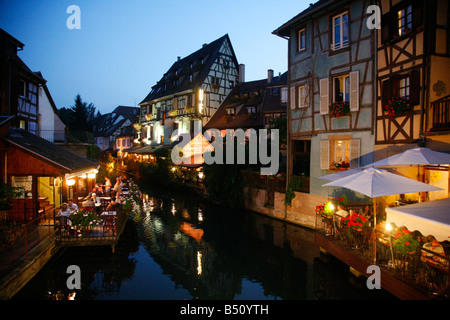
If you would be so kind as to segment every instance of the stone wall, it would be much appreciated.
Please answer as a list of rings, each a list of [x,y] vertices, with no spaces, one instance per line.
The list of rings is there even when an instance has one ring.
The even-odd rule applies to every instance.
[[[246,199],[245,204],[246,209],[254,211],[275,218],[300,225],[308,228],[315,229],[315,218],[316,220],[315,210],[316,206],[325,203],[328,199],[324,196],[298,192],[295,192],[295,197],[292,201],[292,205],[286,207],[284,201],[285,193],[275,192],[274,202],[274,206],[267,205],[267,197],[265,189],[249,188],[245,188]]]

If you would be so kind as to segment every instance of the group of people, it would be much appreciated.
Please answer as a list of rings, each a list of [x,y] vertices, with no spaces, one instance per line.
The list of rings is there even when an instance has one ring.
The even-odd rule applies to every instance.
[[[108,211],[117,211],[120,209],[121,201],[120,197],[124,184],[122,180],[122,175],[116,178],[116,182],[113,187],[109,178],[105,176],[105,184],[103,185],[96,184],[91,191],[83,200],[81,205],[83,208],[92,207],[100,207],[102,203],[101,202],[101,197],[110,197],[110,201],[105,210]],[[79,210],[78,205],[74,203],[72,199],[68,199],[67,203],[63,203],[57,215],[62,220],[64,220],[64,224],[67,224],[67,221],[70,221],[70,213]]]

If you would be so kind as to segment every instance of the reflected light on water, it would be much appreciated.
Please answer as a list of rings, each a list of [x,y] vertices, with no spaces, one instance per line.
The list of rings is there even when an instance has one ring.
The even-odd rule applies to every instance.
[[[197,253],[197,274],[199,277],[202,273],[202,254],[199,250]]]

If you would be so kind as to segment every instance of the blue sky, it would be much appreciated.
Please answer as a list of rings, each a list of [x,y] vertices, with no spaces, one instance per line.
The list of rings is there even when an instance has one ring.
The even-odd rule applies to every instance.
[[[129,1],[97,0],[44,0],[38,1],[0,0],[0,27],[26,45],[19,55],[32,71],[41,71],[58,108],[73,106],[75,96],[79,93],[84,101],[91,103],[103,114],[110,112],[119,105],[136,106],[143,100],[153,86],[179,57],[184,57],[201,48],[202,44],[211,42],[225,34],[229,35],[239,63],[246,64],[245,81],[266,78],[268,69],[273,69],[276,74],[287,71],[287,41],[272,34],[274,30],[308,7],[311,1],[299,0],[230,0],[226,1],[202,0],[133,0]],[[81,12],[81,29],[68,29],[66,23],[71,14],[66,12],[69,5],[77,5]]]

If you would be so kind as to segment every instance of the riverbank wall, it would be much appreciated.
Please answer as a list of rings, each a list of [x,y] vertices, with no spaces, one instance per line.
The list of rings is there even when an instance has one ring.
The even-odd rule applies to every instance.
[[[290,206],[285,205],[285,193],[275,191],[273,205],[268,205],[267,202],[268,197],[267,193],[267,189],[252,188],[244,187],[245,200],[244,204],[246,209],[253,211],[278,219],[312,229],[315,229],[316,216],[315,211],[316,205],[327,202],[327,197],[313,194],[299,192],[295,191],[295,195]]]

